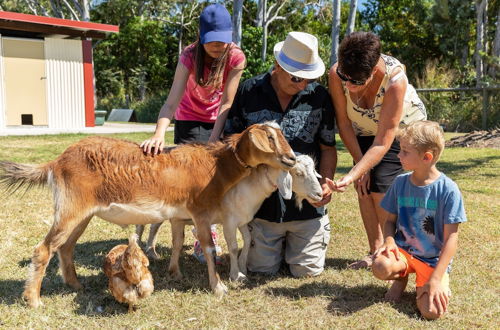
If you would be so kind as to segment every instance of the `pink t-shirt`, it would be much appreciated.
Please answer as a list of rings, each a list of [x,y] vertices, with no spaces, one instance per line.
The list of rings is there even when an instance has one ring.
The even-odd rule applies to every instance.
[[[228,74],[233,69],[245,61],[245,54],[232,42],[227,64],[224,71],[222,85],[220,89],[215,90],[211,87],[202,87],[197,84],[195,80],[195,63],[194,58],[195,54],[193,50],[194,44],[190,45],[184,49],[180,56],[180,61],[190,72],[187,83],[186,88],[175,114],[175,118],[179,120],[198,121],[203,122],[212,123],[216,120]],[[206,78],[209,73],[209,68],[205,65],[204,73]]]

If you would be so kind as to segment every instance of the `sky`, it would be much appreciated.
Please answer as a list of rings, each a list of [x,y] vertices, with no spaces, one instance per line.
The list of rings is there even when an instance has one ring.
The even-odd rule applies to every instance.
[[[358,11],[362,11],[364,9],[365,5],[365,2],[366,4],[367,0],[358,0]]]

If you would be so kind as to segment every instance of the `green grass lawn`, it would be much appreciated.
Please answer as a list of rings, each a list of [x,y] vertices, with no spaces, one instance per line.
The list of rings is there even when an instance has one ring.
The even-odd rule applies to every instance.
[[[155,280],[155,292],[142,302],[138,311],[128,315],[126,306],[118,304],[107,290],[107,280],[102,269],[103,258],[113,246],[124,243],[134,228],[123,228],[95,218],[80,239],[75,252],[76,271],[85,289],[75,293],[63,284],[58,267],[57,257],[52,259],[43,282],[41,293],[44,306],[38,310],[27,309],[20,298],[34,246],[43,239],[52,222],[52,197],[48,189],[37,188],[25,193],[3,194],[0,203],[0,328],[121,328],[295,328],[498,328],[499,321],[500,263],[499,253],[500,247],[500,150],[458,148],[445,150],[438,167],[457,182],[463,193],[469,221],[460,226],[459,248],[453,264],[451,287],[453,294],[447,315],[439,321],[425,321],[420,318],[414,300],[414,278],[412,278],[400,304],[395,305],[384,301],[383,296],[388,286],[385,282],[376,280],[368,270],[346,270],[346,265],[367,253],[367,242],[357,206],[356,196],[352,188],[344,194],[336,194],[329,206],[332,234],[327,257],[325,272],[317,278],[295,279],[284,273],[271,277],[251,275],[247,283],[230,283],[228,279],[228,258],[225,265],[217,267],[223,280],[229,286],[229,294],[219,300],[209,291],[206,267],[200,264],[191,256],[193,239],[190,233],[186,234],[185,252],[181,258],[184,279],[180,281],[169,280],[166,275],[171,243],[169,225],[165,224],[160,231],[159,243],[160,261],[152,261],[150,267]],[[72,143],[81,139],[85,135],[59,135],[28,137],[0,137],[0,159],[29,163],[41,163],[53,159]],[[346,173],[352,160],[339,142],[339,166],[336,178]],[[139,142],[149,137],[149,133],[113,135]],[[227,257],[225,242],[221,239],[225,257]],[[170,132],[166,142],[173,142]]]

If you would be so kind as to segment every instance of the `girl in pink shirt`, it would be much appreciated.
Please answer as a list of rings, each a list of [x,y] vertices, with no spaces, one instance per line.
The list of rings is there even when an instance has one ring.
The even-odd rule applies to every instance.
[[[203,142],[213,142],[218,140],[222,132],[227,115],[232,103],[246,63],[245,55],[232,41],[232,25],[230,13],[221,4],[213,4],[206,7],[200,15],[200,22],[199,39],[184,49],[180,56],[171,88],[165,104],[161,108],[154,135],[140,144],[145,153],[159,154],[165,145],[165,132],[175,113],[174,143],[178,144],[192,141]],[[195,241],[195,255],[200,261],[204,261],[199,242]],[[212,236],[216,244],[215,227],[212,225]]]
[[[225,120],[234,98],[246,61],[244,54],[232,41],[232,26],[230,14],[222,5],[214,4],[206,7],[200,15],[200,36],[198,40],[184,49],[179,60],[172,85],[167,99],[160,111],[156,129],[153,137],[142,142],[141,146],[146,153],[160,153],[164,146],[165,142],[164,138],[165,132],[175,113],[175,121],[174,143],[181,143],[192,141],[205,142],[218,140],[222,131]]]

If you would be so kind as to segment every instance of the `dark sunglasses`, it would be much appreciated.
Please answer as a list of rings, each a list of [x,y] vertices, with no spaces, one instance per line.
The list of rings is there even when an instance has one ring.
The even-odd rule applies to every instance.
[[[295,83],[303,83],[301,82],[306,81],[307,83],[311,83],[316,81],[316,79],[308,79],[297,77],[289,73],[288,73],[292,82]]]
[[[357,85],[360,86],[365,84],[367,80],[367,79],[362,81],[360,80],[355,80],[350,78],[346,76],[340,72],[338,67],[337,65],[336,72],[340,79],[344,81],[345,82],[349,82],[353,84],[353,85]]]

